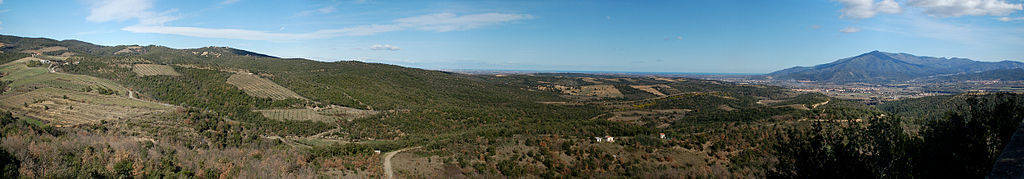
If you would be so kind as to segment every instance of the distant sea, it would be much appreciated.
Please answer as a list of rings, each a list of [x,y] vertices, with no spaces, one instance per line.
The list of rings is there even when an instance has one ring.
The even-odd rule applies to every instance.
[[[653,72],[631,71],[575,71],[567,70],[569,71],[561,70],[520,70],[498,69],[444,69],[443,71],[462,73],[479,74],[518,74],[541,73],[570,73],[593,74],[607,74],[630,75],[659,75],[677,76],[712,75],[735,76],[765,75],[762,73],[725,73],[703,72]]]

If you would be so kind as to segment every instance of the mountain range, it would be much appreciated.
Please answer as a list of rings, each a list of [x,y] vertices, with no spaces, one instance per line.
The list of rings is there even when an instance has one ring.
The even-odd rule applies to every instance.
[[[985,62],[972,60],[964,58],[944,58],[920,56],[904,53],[893,53],[873,51],[864,54],[810,67],[794,67],[770,73],[767,75],[775,79],[809,81],[833,83],[848,83],[861,82],[874,83],[901,82],[934,79],[943,79],[961,75],[974,75],[973,79],[989,79],[983,76],[979,76],[975,73],[990,74],[996,74],[996,72],[988,72],[994,70],[1003,70],[1024,68],[1024,63],[1013,61]]]

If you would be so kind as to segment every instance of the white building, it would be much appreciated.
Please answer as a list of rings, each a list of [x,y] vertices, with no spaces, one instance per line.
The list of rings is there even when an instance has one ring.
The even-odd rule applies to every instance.
[[[594,137],[597,142],[601,142],[604,140],[600,137]]]
[[[611,143],[615,141],[614,138],[615,137],[610,136],[606,136],[605,139],[606,142],[610,142]]]

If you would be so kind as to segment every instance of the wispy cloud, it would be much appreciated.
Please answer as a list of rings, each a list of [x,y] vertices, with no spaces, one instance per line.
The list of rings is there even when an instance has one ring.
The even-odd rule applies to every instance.
[[[1005,22],[1018,21],[1024,21],[1024,17],[999,17],[1001,18],[997,18],[997,20]]]
[[[683,40],[683,37],[681,36],[677,36],[679,35],[672,37],[665,37],[664,39],[665,41],[676,40]]]
[[[835,0],[842,4],[841,15],[840,17],[845,18],[861,19],[874,17],[877,13],[885,13],[892,14],[901,12],[901,8],[898,3],[893,0],[883,0],[879,1],[871,0]]]
[[[329,14],[336,11],[338,9],[334,6],[338,6],[335,4],[333,5],[329,5],[315,9],[303,11],[297,13],[293,16],[299,17],[303,16],[307,16],[319,14]]]
[[[169,15],[177,11],[173,9],[159,13],[151,11],[153,4],[153,0],[102,0],[100,1],[92,2],[90,5],[91,9],[89,14],[86,18],[86,20],[93,22],[123,21],[137,19],[141,24],[152,25],[157,25],[178,19],[178,17]]]
[[[242,0],[225,0],[223,1],[219,4],[224,4],[224,5],[236,3]]]
[[[980,47],[991,46],[1013,46],[1024,45],[1024,28],[1014,27],[998,27],[984,26],[968,23],[944,21],[938,18],[931,18],[923,16],[910,16],[889,18],[883,19],[884,23],[864,28],[869,30],[899,34],[907,36],[927,38]]]
[[[846,33],[853,33],[860,32],[861,30],[860,28],[854,27],[845,27],[847,28],[840,29],[839,32]]]
[[[526,14],[515,14],[493,13],[473,14],[469,15],[459,16],[453,13],[439,13],[437,14],[433,14],[404,18],[398,19],[394,21],[397,25],[426,31],[446,32],[449,31],[458,31],[471,29],[489,25],[493,25],[517,20],[532,19],[533,16]]]
[[[967,15],[977,16],[982,15],[1004,16],[1016,11],[1022,10],[1022,4],[1018,4],[1008,3],[1003,0],[907,0],[908,5],[924,9],[925,13],[933,16],[944,17],[957,17]]]
[[[395,51],[402,50],[399,47],[386,44],[377,44],[372,46],[368,49],[373,50],[380,50]]]
[[[415,30],[439,32],[460,31],[533,18],[530,14],[485,13],[459,16],[451,13],[440,13],[397,19],[390,24],[379,24],[365,25],[336,29],[321,30],[305,33],[279,33],[240,29],[224,29],[193,27],[183,27],[148,25],[143,24],[121,28],[123,30],[135,33],[147,33],[168,34],[210,38],[281,41],[339,37],[340,36],[364,36],[387,32],[407,30]]]

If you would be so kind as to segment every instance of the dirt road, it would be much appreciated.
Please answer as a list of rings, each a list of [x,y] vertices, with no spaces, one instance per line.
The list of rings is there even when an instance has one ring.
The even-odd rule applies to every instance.
[[[411,148],[406,148],[394,151],[388,152],[385,154],[384,159],[384,171],[387,177],[387,179],[391,179],[395,178],[394,176],[391,159],[397,154],[404,151],[419,148],[421,147],[409,147]]]

